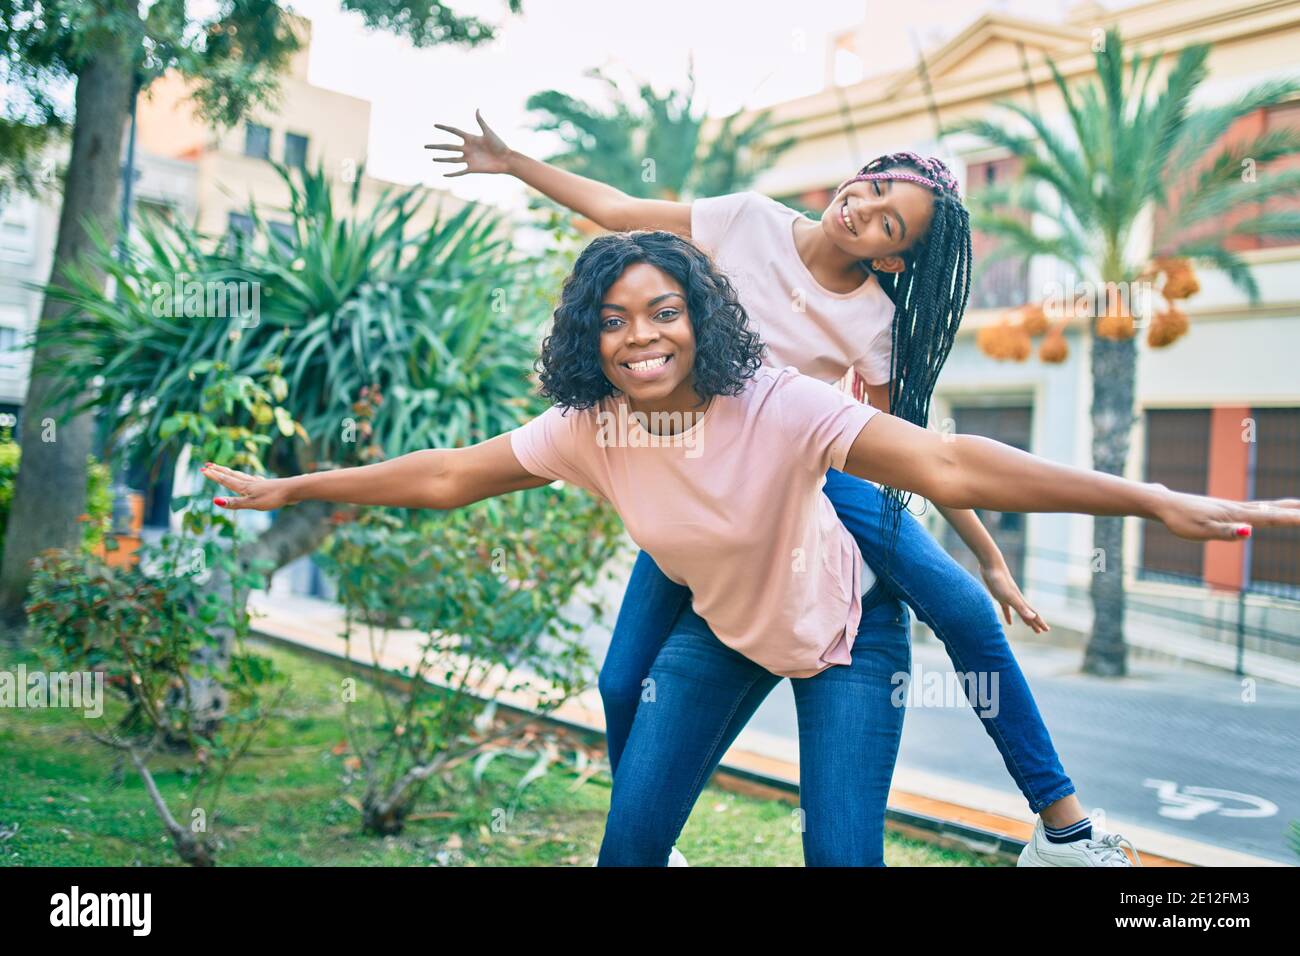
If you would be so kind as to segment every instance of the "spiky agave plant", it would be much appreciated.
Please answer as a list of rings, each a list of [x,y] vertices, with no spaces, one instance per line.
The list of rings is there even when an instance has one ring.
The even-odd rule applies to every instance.
[[[471,204],[449,214],[437,210],[432,226],[417,231],[415,216],[429,195],[420,189],[385,190],[368,210],[360,202],[361,175],[342,191],[320,170],[301,172],[278,167],[289,193],[287,230],[277,231],[259,206],[250,210],[253,228],[247,237],[204,237],[183,222],[146,220],[127,256],[121,260],[101,241],[91,262],[48,291],[71,305],[56,331],[72,358],[59,370],[69,397],[91,379],[96,386],[86,403],[100,408],[105,424],[135,459],[159,460],[184,445],[184,433],[163,437],[163,422],[196,406],[208,378],[220,368],[247,375],[278,359],[288,392],[278,400],[302,427],[301,441],[276,443],[264,459],[270,472],[290,475],[324,463],[354,463],[367,445],[390,456],[421,448],[465,445],[508,429],[537,408],[528,376],[551,292],[554,265],[515,254],[495,215]],[[252,553],[279,566],[314,549],[328,532],[328,509],[309,503],[286,512],[253,546]],[[387,399],[359,428],[353,405],[374,388]],[[93,277],[97,267],[112,278],[107,292]],[[213,371],[192,376],[194,364]]]

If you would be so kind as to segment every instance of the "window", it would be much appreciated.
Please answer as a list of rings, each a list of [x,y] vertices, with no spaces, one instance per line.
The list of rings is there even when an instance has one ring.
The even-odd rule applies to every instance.
[[[286,133],[284,147],[284,162],[287,166],[302,168],[306,167],[309,140],[307,136],[291,133]]]
[[[244,155],[260,159],[269,159],[270,135],[270,128],[252,123],[247,123],[244,148]]]
[[[32,262],[35,250],[35,222],[36,204],[30,197],[18,193],[10,194],[7,203],[0,203],[0,260],[24,264]]]
[[[1146,480],[1163,484],[1176,491],[1205,495],[1207,488],[1211,413],[1209,409],[1164,409],[1146,411]],[[1202,579],[1204,568],[1204,547],[1201,543],[1178,538],[1157,522],[1142,522],[1142,555],[1138,572],[1140,577],[1185,580],[1197,583]]]
[[[273,239],[279,243],[286,249],[291,249],[297,244],[297,236],[293,226],[289,223],[277,221],[271,221],[269,224],[270,232]]]
[[[1251,410],[1256,424],[1254,451],[1254,479],[1252,497],[1261,501],[1294,496],[1300,485],[1300,408],[1269,408]],[[1300,529],[1267,529],[1250,540],[1249,582],[1252,589],[1285,594],[1293,597],[1300,596]]]
[[[997,239],[972,229],[972,258],[977,267],[972,282],[970,301],[970,308],[1009,308],[1025,304],[1028,300],[1028,262],[1023,259],[1010,258],[993,261],[985,267],[980,265],[995,247]],[[968,164],[966,193],[973,196],[983,190],[1008,185],[1019,173],[1019,160],[1013,156],[1001,159]]]
[[[1022,402],[1014,404],[992,405],[953,405],[951,410],[957,434],[972,434],[988,437],[1024,451],[1031,450],[1033,405]],[[1019,581],[1023,580],[1026,539],[1024,514],[978,510],[978,516],[1003,553],[1012,574]],[[947,551],[978,578],[980,564],[950,525],[944,522],[941,541]]]
[[[228,215],[228,227],[226,237],[226,246],[228,254],[233,254],[251,239],[253,231],[253,220],[249,215],[230,211]]]
[[[27,313],[21,306],[4,304],[0,306],[0,373],[10,377],[20,367],[25,357],[22,348],[26,337]]]

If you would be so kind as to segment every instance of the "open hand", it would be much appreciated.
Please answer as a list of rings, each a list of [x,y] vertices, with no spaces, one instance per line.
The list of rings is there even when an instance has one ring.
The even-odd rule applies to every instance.
[[[1001,607],[1007,625],[1012,623],[1011,612],[1013,608],[1024,622],[1036,633],[1041,633],[1051,630],[1046,622],[1038,612],[1031,607],[1018,587],[1007,566],[1004,561],[994,565],[981,565],[981,575],[987,588],[994,599]]]
[[[1192,540],[1241,540],[1250,536],[1253,528],[1286,527],[1300,527],[1300,498],[1242,502],[1167,491],[1165,497],[1157,509],[1157,517],[1176,536]]]
[[[433,157],[433,162],[465,164],[465,169],[444,174],[449,178],[475,173],[508,173],[509,148],[494,131],[489,128],[483,119],[480,112],[476,110],[475,116],[481,130],[481,136],[448,125],[434,124],[436,128],[454,134],[464,141],[458,144],[442,143],[427,144],[424,148],[449,151],[454,155]]]
[[[292,503],[289,493],[289,479],[273,479],[261,478],[209,462],[202,467],[201,473],[234,493],[238,497],[217,497],[213,500],[218,506],[233,510],[244,510],[271,511]]]

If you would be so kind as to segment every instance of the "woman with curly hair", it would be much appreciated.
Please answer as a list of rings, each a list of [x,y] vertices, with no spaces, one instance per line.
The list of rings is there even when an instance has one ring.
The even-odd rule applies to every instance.
[[[809,865],[883,865],[884,810],[905,712],[893,693],[907,678],[911,658],[905,616],[899,600],[876,588],[860,551],[821,489],[828,467],[910,491],[951,507],[1135,515],[1164,522],[1175,534],[1192,539],[1236,539],[1258,526],[1300,526],[1300,501],[1242,504],[1201,497],[1051,463],[984,438],[941,436],[863,404],[823,381],[761,363],[761,347],[728,280],[690,243],[665,231],[604,235],[584,249],[568,278],[538,365],[551,409],[514,430],[468,448],[417,451],[379,464],[264,480],[208,462],[202,472],[239,496],[214,499],[222,508],[270,510],[306,500],[445,509],[563,479],[611,501],[633,539],[694,599],[678,618],[650,668],[654,697],[641,703],[615,777],[600,864],[662,866],[704,784],[736,732],[782,675],[792,679],[799,719],[804,858]]]
[[[968,302],[971,275],[971,233],[956,181],[942,161],[904,152],[877,157],[840,185],[818,222],[754,191],[684,202],[641,199],[512,151],[479,117],[480,135],[441,125],[463,142],[429,146],[452,152],[436,161],[467,164],[450,177],[475,172],[509,174],[608,230],[661,229],[683,236],[705,250],[730,277],[768,349],[767,361],[831,383],[853,374],[857,393],[877,408],[924,427],[938,374],[947,358]],[[907,497],[900,489],[874,486],[831,468],[824,490],[884,588],[903,600],[942,642],[958,673],[996,682],[997,700],[969,700],[1038,821],[1021,861],[1028,865],[1102,866],[1127,859],[1092,829],[986,591],[903,507]],[[599,678],[611,765],[616,769],[633,722],[647,670],[690,596],[642,550],[633,570]],[[1001,551],[972,510],[939,508],[980,562],[984,583],[1010,625],[1012,608],[1036,633],[1050,629],[1017,587]]]

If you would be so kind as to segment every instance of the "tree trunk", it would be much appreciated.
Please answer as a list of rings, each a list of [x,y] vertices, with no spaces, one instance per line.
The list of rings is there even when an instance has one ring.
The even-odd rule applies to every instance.
[[[1102,472],[1122,477],[1129,452],[1134,415],[1136,367],[1136,338],[1116,341],[1093,335],[1091,344],[1092,398],[1091,408],[1093,468]],[[1094,517],[1092,573],[1090,588],[1094,621],[1083,664],[1084,672],[1101,676],[1123,676],[1126,672],[1126,645],[1123,632],[1125,608],[1123,544],[1123,517]]]
[[[76,547],[83,532],[79,519],[86,507],[87,460],[93,436],[93,417],[89,414],[73,415],[49,402],[56,382],[35,368],[58,357],[58,347],[51,344],[47,329],[64,307],[47,296],[44,300],[37,333],[32,375],[22,415],[20,468],[16,479],[0,577],[0,617],[6,625],[20,626],[31,573],[29,562],[46,547]],[[78,75],[70,161],[64,185],[58,237],[49,281],[58,282],[61,272],[91,247],[87,222],[113,237],[117,230],[121,146],[132,93],[135,58],[140,44],[139,32],[123,30],[96,47]],[[124,18],[134,13],[135,4],[117,0]]]

